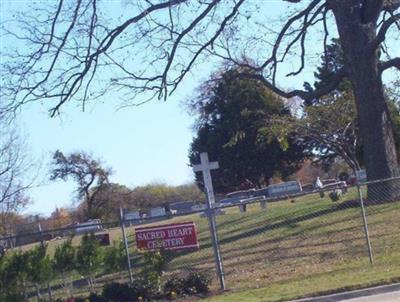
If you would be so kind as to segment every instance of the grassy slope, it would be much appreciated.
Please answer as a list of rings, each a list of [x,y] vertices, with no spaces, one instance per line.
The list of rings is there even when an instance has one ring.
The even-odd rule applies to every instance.
[[[322,199],[317,195],[307,196],[297,199],[295,203],[285,201],[269,204],[267,210],[261,210],[259,205],[251,205],[246,213],[240,213],[237,207],[229,209],[225,215],[217,216],[218,230],[225,270],[227,287],[234,293],[213,297],[210,301],[278,301],[333,290],[347,286],[356,286],[387,282],[400,276],[400,213],[400,203],[385,204],[368,207],[367,211],[375,262],[373,267],[369,264],[362,224],[360,209],[351,205],[350,200],[355,198],[355,192],[351,192],[346,195],[346,200],[339,203],[332,203],[328,198]],[[164,224],[179,221],[196,221],[201,249],[196,251],[171,255],[167,275],[194,269],[206,270],[215,274],[215,269],[207,220],[196,215],[166,220]],[[132,243],[133,264],[138,272],[142,257],[135,251]],[[121,236],[120,228],[110,230],[111,237],[118,240]],[[54,250],[54,246],[61,242],[52,242],[49,246],[50,254]],[[128,233],[132,241],[134,232],[133,228],[129,228]],[[216,277],[213,284],[214,290],[218,288]],[[79,244],[79,236],[73,242]]]
[[[314,293],[328,292],[347,287],[353,288],[400,280],[400,222],[400,203],[385,204],[367,207],[367,214],[375,263],[371,266],[368,259],[359,208],[348,207],[349,203],[334,204],[315,196],[311,198],[303,198],[292,204],[285,202],[271,206],[269,213],[262,215],[258,209],[253,209],[254,213],[245,214],[235,223],[228,224],[221,232],[222,241],[227,243],[222,245],[227,277],[227,285],[235,292],[211,298],[210,301],[280,301],[312,295]],[[346,196],[351,199],[354,193]],[[247,248],[240,251],[239,246]],[[250,235],[243,237],[243,233]],[[253,218],[246,219],[247,215]]]
[[[219,234],[225,269],[227,287],[235,293],[214,297],[210,301],[279,301],[311,295],[313,293],[327,292],[346,287],[359,287],[399,280],[400,274],[400,203],[385,204],[367,207],[367,214],[375,263],[371,266],[368,258],[360,209],[353,201],[356,195],[354,191],[346,195],[341,203],[332,203],[328,198],[322,199],[317,195],[300,198],[294,203],[287,201],[271,204],[266,211],[261,210],[258,205],[250,206],[248,213],[240,213],[236,207],[226,214],[217,217]],[[202,250],[175,258],[171,263],[170,268],[183,269],[190,267],[213,270],[212,253],[208,236],[206,222],[195,217],[199,226]],[[217,280],[213,286],[218,287]]]

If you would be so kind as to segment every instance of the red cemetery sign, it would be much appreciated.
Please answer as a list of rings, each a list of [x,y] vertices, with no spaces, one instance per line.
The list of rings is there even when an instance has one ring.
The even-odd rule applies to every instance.
[[[148,250],[152,251],[160,249],[171,250],[177,250],[198,248],[199,246],[197,239],[196,228],[194,222],[186,222],[182,223],[137,228],[135,229],[137,246],[138,250]]]

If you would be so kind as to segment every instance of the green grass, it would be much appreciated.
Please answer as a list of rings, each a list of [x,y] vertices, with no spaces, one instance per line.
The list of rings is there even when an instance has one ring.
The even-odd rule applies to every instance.
[[[254,301],[262,301],[269,302],[284,301],[306,297],[329,294],[341,290],[349,290],[399,281],[399,277],[400,270],[384,266],[376,268],[372,268],[367,261],[361,261],[358,263],[344,263],[342,267],[338,266],[335,270],[305,277],[299,277],[279,282],[274,283],[266,287],[245,290],[237,292],[220,295],[205,300],[212,302],[239,301],[247,302]]]
[[[399,203],[391,203],[366,207],[375,264],[371,266],[368,259],[360,209],[348,206],[348,200],[338,204],[334,204],[328,200],[315,196],[298,199],[295,204],[284,202],[270,207],[268,215],[255,208],[234,223],[230,223],[224,218],[220,218],[220,225],[225,221],[225,228],[220,232],[222,241],[226,243],[221,247],[225,262],[226,282],[231,292],[208,299],[213,301],[282,301],[341,290],[400,281],[400,238]],[[351,199],[352,192],[346,197]]]
[[[328,292],[347,287],[360,287],[374,284],[387,283],[400,278],[400,203],[390,203],[366,207],[375,262],[373,266],[369,264],[360,209],[352,200],[357,197],[354,190],[346,194],[341,202],[333,203],[327,198],[321,199],[317,194],[301,197],[292,202],[288,200],[269,204],[266,210],[262,210],[258,204],[250,205],[246,213],[240,213],[237,207],[226,210],[226,214],[217,216],[218,233],[229,293],[212,297],[209,301],[280,301],[307,296],[317,293]],[[200,248],[196,251],[171,254],[170,260],[165,278],[172,274],[195,270],[203,270],[215,275],[215,267],[207,219],[194,215],[166,220],[161,223],[171,223],[181,221],[194,221],[197,227]],[[135,249],[133,241],[135,228],[131,227],[128,231],[135,273],[140,270],[142,259]],[[116,228],[108,231],[113,241],[121,238],[121,230]],[[56,246],[63,241],[49,242],[50,255]],[[218,282],[215,277],[212,290],[217,294]],[[73,243],[79,244],[80,237],[75,237]]]

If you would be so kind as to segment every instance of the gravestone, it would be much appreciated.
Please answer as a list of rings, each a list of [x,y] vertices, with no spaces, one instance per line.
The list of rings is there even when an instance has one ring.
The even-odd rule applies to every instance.
[[[246,212],[247,212],[247,204],[241,204],[240,206],[239,204],[239,209],[241,213]]]
[[[280,184],[275,184],[268,186],[268,197],[276,197],[300,193],[302,190],[301,184],[297,181],[288,181],[290,182],[278,183]]]
[[[110,238],[108,233],[103,233],[105,234],[95,234],[95,240],[98,241],[101,246],[109,246],[110,244]]]
[[[101,220],[99,219],[94,219],[86,222],[76,224],[75,227],[75,233],[77,234],[93,232],[103,229],[102,228]]]
[[[359,184],[364,183],[367,181],[367,177],[366,170],[360,170],[356,171],[356,178]]]
[[[192,211],[199,211],[204,210],[206,209],[206,205],[204,204],[196,204],[192,206]]]
[[[140,222],[141,216],[139,211],[132,211],[134,212],[125,213],[124,216],[124,220],[129,226]]]
[[[267,207],[267,202],[265,201],[261,201],[260,204],[260,208],[262,209],[266,209]]]
[[[138,220],[142,217],[140,217],[140,212],[138,211],[132,211],[134,212],[129,212],[125,214],[124,215],[124,219],[127,220]]]
[[[151,208],[149,212],[149,216],[153,218],[157,217],[161,217],[166,215],[166,211],[164,207],[154,207],[156,208]]]
[[[179,201],[181,202],[177,202],[171,203],[168,205],[170,210],[172,213],[183,214],[192,212],[195,205],[195,203],[191,201]]]

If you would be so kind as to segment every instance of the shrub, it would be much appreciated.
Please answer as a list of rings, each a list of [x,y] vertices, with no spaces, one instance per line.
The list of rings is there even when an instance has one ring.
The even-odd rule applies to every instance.
[[[105,284],[103,288],[102,295],[104,298],[115,301],[128,301],[128,300],[131,296],[131,290],[128,284],[122,284],[114,282],[113,283]]]
[[[75,249],[72,245],[72,244],[71,240],[67,240],[60,246],[56,247],[53,259],[54,266],[55,270],[63,274],[74,269],[74,265]]]
[[[209,290],[209,286],[211,283],[211,277],[207,274],[199,272],[195,272],[190,274],[189,274],[187,278],[185,280],[184,285],[185,291],[189,294],[203,293],[207,293]]]
[[[173,276],[165,283],[164,288],[164,293],[166,296],[171,298],[172,297],[175,295],[180,295],[184,293],[185,289],[185,280],[176,276]]]
[[[0,301],[5,302],[21,302],[25,301],[24,296],[23,298],[22,294],[16,292],[16,290],[12,290],[14,291],[12,292],[9,291],[5,293],[0,293]]]
[[[335,190],[329,194],[330,199],[334,202],[339,200],[341,197],[341,191],[337,190]]]
[[[84,297],[72,297],[65,299],[57,299],[54,301],[59,302],[109,302],[109,301],[93,293],[92,292],[88,298]],[[97,299],[99,300],[96,300]]]
[[[28,280],[34,285],[36,289],[36,293],[38,300],[41,300],[39,288],[44,285],[48,284],[54,275],[53,265],[50,256],[46,255],[47,245],[43,246],[38,246],[28,252],[28,256],[27,271]]]
[[[98,295],[95,293],[91,293],[89,297],[89,301],[92,302],[109,302],[109,300],[105,298],[100,295]]]
[[[154,296],[155,292],[154,286],[145,280],[140,279],[136,279],[132,284],[122,284],[114,282],[107,284],[103,287],[102,295],[104,299],[116,302],[128,302],[144,301],[149,300]]]
[[[112,247],[107,248],[105,251],[104,258],[104,262],[105,272],[108,273],[120,272],[121,271],[125,268],[126,263],[126,259],[125,254],[124,245],[122,241],[118,242],[115,241]]]
[[[162,250],[156,252],[148,251],[143,253],[144,265],[142,270],[142,274],[145,280],[149,283],[153,285],[159,291],[161,291],[161,277],[165,270],[168,263],[169,256],[168,251]]]
[[[77,250],[76,257],[76,268],[79,273],[85,276],[92,290],[93,290],[94,286],[94,277],[96,273],[100,268],[103,260],[103,252],[100,247],[99,243],[95,238],[93,234],[88,235],[84,235],[81,240],[81,244]]]
[[[88,302],[89,300],[89,298],[81,297],[69,297],[71,298],[63,299],[57,299],[56,302]],[[91,300],[89,301],[91,302]],[[108,302],[107,300],[106,302]]]
[[[62,279],[63,286],[66,290],[66,295],[71,296],[70,284],[67,279],[67,274],[73,270],[75,265],[75,249],[72,245],[71,239],[66,241],[60,246],[56,247],[53,259],[53,263],[54,271],[60,275]]]
[[[19,252],[14,254],[8,255],[3,255],[0,259],[0,301],[10,302],[25,301],[21,292],[21,288],[23,283],[26,278],[26,274],[27,254]]]

